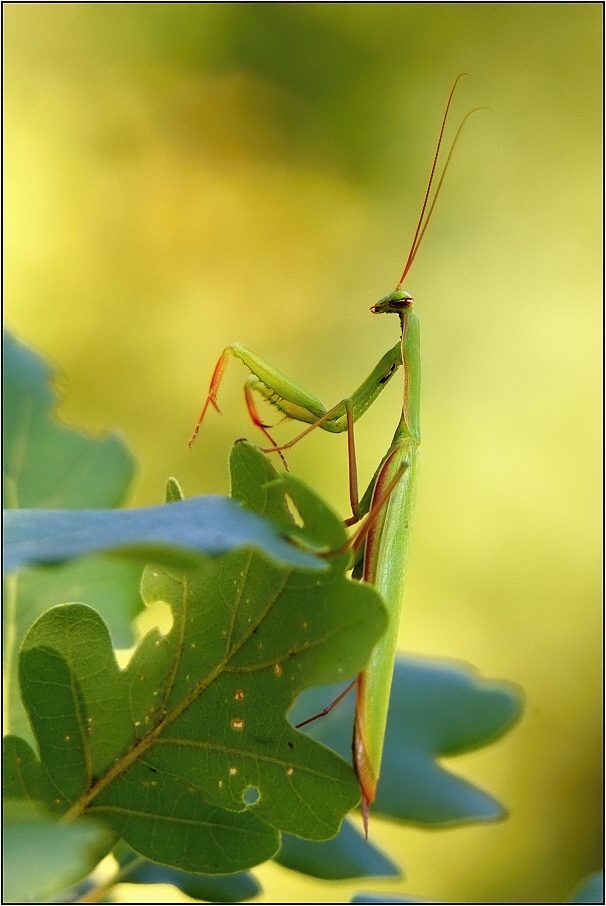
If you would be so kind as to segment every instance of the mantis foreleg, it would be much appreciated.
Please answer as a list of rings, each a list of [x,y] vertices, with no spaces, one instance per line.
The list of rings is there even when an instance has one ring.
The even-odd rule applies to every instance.
[[[348,525],[357,521],[365,510],[360,508],[353,434],[353,425],[372,404],[398,369],[402,363],[401,345],[398,341],[381,359],[370,374],[350,397],[345,398],[328,410],[318,398],[255,352],[239,344],[226,347],[215,366],[204,405],[189,443],[191,445],[195,439],[208,409],[211,405],[220,413],[217,396],[221,381],[230,356],[238,358],[248,367],[251,374],[245,385],[245,397],[248,411],[252,421],[272,444],[266,452],[278,452],[286,466],[282,451],[292,447],[317,426],[332,433],[348,432],[349,482],[350,498],[353,516]],[[276,444],[257,410],[253,394],[256,393],[281,412],[284,417],[308,424],[307,428],[290,441],[282,445]]]

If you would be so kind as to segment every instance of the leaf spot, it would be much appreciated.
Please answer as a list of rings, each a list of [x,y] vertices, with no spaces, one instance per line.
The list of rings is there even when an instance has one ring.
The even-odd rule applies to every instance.
[[[274,666],[274,672],[277,678],[278,677],[282,674],[282,668],[280,664],[276,663]]]
[[[234,700],[239,701],[244,700],[245,695],[244,691],[238,689],[234,695]]]
[[[230,776],[235,776],[233,775],[237,774],[237,768],[233,767],[231,767],[230,766],[229,771]]]
[[[71,737],[68,735],[65,736],[65,741],[70,741]]]
[[[241,719],[232,719],[231,724],[232,729],[237,730],[242,730],[244,727],[244,721]]]
[[[304,629],[308,628],[308,624],[305,620],[302,624],[302,626]]]
[[[223,781],[221,780],[219,780],[218,784],[219,788],[222,788],[223,784]]]
[[[54,800],[55,804],[59,804],[61,803],[61,799],[59,798],[55,798]]]
[[[288,776],[292,776],[294,772],[294,770],[291,766],[290,768],[288,768],[286,772]]]
[[[140,726],[141,721],[136,721],[134,725],[136,727]]]

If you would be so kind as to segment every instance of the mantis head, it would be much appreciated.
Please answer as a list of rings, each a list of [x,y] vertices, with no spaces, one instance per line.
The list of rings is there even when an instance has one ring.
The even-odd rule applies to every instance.
[[[469,73],[464,72],[459,74],[452,87],[443,117],[439,135],[421,211],[412,243],[401,277],[394,292],[383,298],[370,309],[374,313],[399,313],[402,326],[404,331],[405,315],[412,305],[413,299],[409,294],[402,290],[402,285],[410,270],[433,213],[453,152],[465,123],[470,116],[482,108],[477,108],[469,112],[464,118],[455,136],[430,203],[430,197],[445,128],[451,103],[457,84],[461,78]]]
[[[397,289],[389,295],[383,298],[377,303],[370,308],[371,312],[376,313],[396,313],[401,315],[406,309],[410,307],[413,301],[413,297],[403,290]]]

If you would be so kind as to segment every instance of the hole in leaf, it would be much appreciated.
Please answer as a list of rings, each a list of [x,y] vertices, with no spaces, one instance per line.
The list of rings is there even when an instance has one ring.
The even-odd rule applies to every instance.
[[[304,526],[304,522],[299,511],[296,506],[294,500],[287,494],[285,494],[285,498],[287,507],[296,525],[301,528]]]
[[[259,790],[253,787],[249,786],[244,790],[242,798],[246,806],[250,806],[254,805],[258,802],[260,798],[260,794]]]
[[[145,636],[150,630],[157,627],[163,637],[169,634],[173,624],[172,612],[168,603],[161,601],[157,601],[147,606],[145,611],[141,612],[135,619],[135,623],[137,630],[141,637]]]

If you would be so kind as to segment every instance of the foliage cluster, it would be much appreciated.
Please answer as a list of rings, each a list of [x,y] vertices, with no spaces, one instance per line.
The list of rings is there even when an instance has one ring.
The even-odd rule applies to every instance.
[[[293,725],[326,704],[364,665],[387,623],[383,603],[373,588],[348,577],[351,564],[342,522],[313,491],[289,473],[278,474],[259,450],[241,442],[231,454],[232,497],[184,498],[176,480],[168,480],[165,505],[136,510],[121,509],[134,469],[130,454],[114,434],[96,440],[57,422],[49,368],[27,348],[5,335],[5,563],[5,778],[6,901],[101,899],[115,883],[172,883],[191,898],[220,902],[245,901],[260,892],[259,884],[248,870],[268,859],[318,879],[396,876],[401,870],[373,844],[367,843],[346,816],[360,801],[351,759],[352,702],[301,731]],[[391,696],[384,760],[375,813],[389,820],[438,827],[502,818],[505,810],[492,796],[446,769],[438,760],[491,743],[511,727],[521,713],[521,694],[508,683],[484,680],[462,664],[399,658]],[[142,607],[169,606],[173,623],[166,633],[154,628],[138,641],[127,665],[120,669],[114,649],[132,644],[131,621]],[[115,873],[99,887],[87,876],[111,852],[115,859]]]

